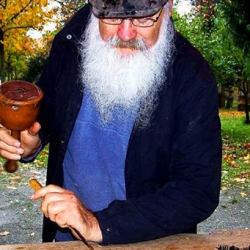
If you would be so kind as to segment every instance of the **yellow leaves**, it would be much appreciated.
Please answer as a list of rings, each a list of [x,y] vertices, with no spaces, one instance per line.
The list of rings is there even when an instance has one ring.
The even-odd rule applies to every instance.
[[[233,186],[246,187],[250,186],[250,143],[246,143],[245,141],[241,143],[235,142],[229,137],[223,137],[223,155],[222,164],[223,162],[222,169],[222,185],[221,190],[224,191]],[[241,112],[231,112],[235,115],[241,116]],[[243,191],[240,195],[243,197],[247,197]],[[223,114],[230,116],[230,112],[224,112]],[[240,119],[242,118],[237,118]]]
[[[241,197],[245,198],[246,196],[247,198],[247,194],[244,192],[240,192]]]
[[[33,233],[30,234],[31,237],[34,237],[35,235],[34,231]]]
[[[0,236],[6,236],[10,234],[10,232],[6,231],[2,231],[1,233],[0,231]]]
[[[54,13],[53,7],[48,10],[49,2],[48,0],[9,0],[4,2],[7,4],[3,7],[0,7],[0,31],[2,31],[4,35],[3,41],[0,41],[4,45],[5,59],[7,61],[11,58],[23,56],[32,54],[37,49],[37,45],[34,40],[27,36],[27,31],[32,28],[35,30],[42,30],[44,25],[54,20]]]
[[[241,111],[237,111],[225,110],[220,110],[219,112],[220,116],[224,116],[235,117],[241,117],[245,116],[245,113]]]
[[[245,163],[249,163],[250,158],[250,154],[246,154],[248,155],[242,157],[242,159],[243,159]]]
[[[225,186],[221,186],[221,190],[224,191],[226,191],[228,188]]]
[[[247,178],[238,178],[238,177],[234,179],[237,183],[245,183],[246,179]]]
[[[22,49],[21,44],[17,43],[15,43],[14,46],[16,51],[22,51]]]
[[[10,235],[10,232],[8,231],[3,231],[1,232],[0,230],[0,236],[5,236]],[[28,235],[31,237],[35,237],[36,233],[35,235],[35,232],[33,232]],[[21,249],[23,249],[22,247]]]
[[[233,160],[234,161],[230,161],[229,164],[230,166],[235,168],[238,167],[237,162]]]
[[[250,171],[249,170],[245,172],[243,172],[241,173],[241,177],[247,179],[249,179],[250,175]]]
[[[238,167],[238,165],[236,161],[237,157],[235,153],[232,153],[232,151],[235,151],[235,148],[233,147],[230,148],[231,153],[229,154],[224,154],[223,159],[224,157],[224,159],[228,164],[230,166],[234,168]]]

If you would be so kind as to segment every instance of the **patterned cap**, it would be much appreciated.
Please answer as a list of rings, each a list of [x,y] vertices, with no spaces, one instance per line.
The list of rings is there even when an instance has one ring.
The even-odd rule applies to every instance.
[[[111,18],[119,18],[138,17],[142,17],[151,16],[158,12],[168,1],[169,0],[89,0],[89,2],[92,6],[92,10],[95,16],[96,16],[100,18],[106,17]]]

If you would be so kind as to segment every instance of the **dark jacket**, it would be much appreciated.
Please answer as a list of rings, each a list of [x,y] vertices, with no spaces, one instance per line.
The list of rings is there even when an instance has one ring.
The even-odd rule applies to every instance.
[[[221,142],[216,81],[207,63],[195,48],[176,31],[175,43],[176,49],[172,63],[166,73],[164,87],[159,93],[159,103],[152,117],[151,126],[147,129],[139,130],[134,126],[130,139],[126,158],[125,175],[127,201],[114,201],[104,210],[95,212],[103,235],[103,244],[137,242],[185,232],[195,232],[197,224],[210,216],[218,204],[220,188],[221,166]],[[40,134],[43,144],[50,142],[50,149],[47,176],[47,184],[63,185],[63,171],[62,164],[67,146],[82,100],[82,93],[79,89],[79,78],[78,65],[80,58],[77,47],[90,13],[90,8],[88,5],[77,13],[60,33],[56,35],[51,52],[38,83],[45,93],[39,118],[42,126]],[[43,234],[43,241],[50,241],[54,239],[56,225],[45,218]]]

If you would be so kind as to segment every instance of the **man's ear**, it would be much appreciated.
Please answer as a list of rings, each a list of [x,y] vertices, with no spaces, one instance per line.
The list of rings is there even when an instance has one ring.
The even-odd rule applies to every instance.
[[[169,17],[173,16],[172,15],[173,4],[173,0],[169,0],[168,2],[169,10]]]

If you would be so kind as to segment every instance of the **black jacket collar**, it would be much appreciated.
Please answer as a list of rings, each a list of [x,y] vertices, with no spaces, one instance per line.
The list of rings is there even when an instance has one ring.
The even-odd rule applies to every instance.
[[[77,48],[78,44],[81,39],[91,14],[91,7],[88,3],[74,15],[68,22],[65,26],[59,33],[60,36],[63,41],[69,45],[74,52],[77,52]]]

